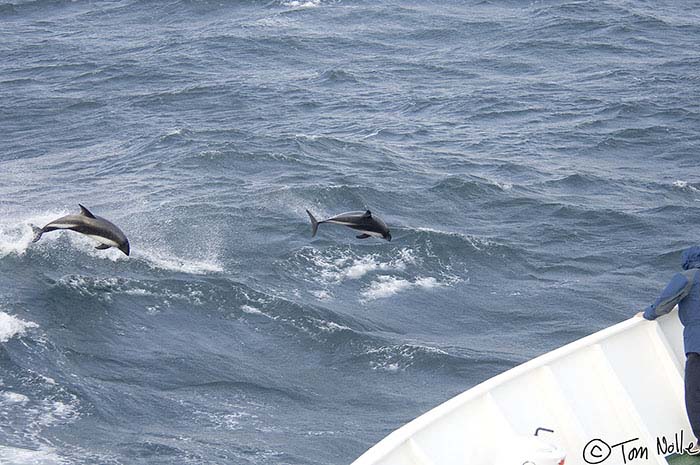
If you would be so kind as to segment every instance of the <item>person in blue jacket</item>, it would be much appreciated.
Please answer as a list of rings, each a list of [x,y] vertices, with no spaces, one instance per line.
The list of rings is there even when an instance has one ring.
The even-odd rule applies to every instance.
[[[692,447],[686,451],[694,455],[700,453],[700,246],[693,246],[683,252],[681,256],[681,264],[684,271],[675,274],[655,302],[637,315],[649,320],[653,320],[668,313],[677,305],[679,309],[679,318],[684,327],[683,336],[686,356],[685,373],[685,398],[686,410],[696,441]]]

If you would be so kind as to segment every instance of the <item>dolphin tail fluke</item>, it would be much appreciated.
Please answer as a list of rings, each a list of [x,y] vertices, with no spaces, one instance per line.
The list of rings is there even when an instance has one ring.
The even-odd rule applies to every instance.
[[[32,241],[32,242],[36,242],[39,241],[42,236],[44,232],[43,228],[35,227],[37,226],[32,225],[32,230],[34,235]]]
[[[311,221],[312,229],[312,237],[316,237],[315,236],[317,232],[319,222],[316,219],[311,212],[307,209],[306,211]]]

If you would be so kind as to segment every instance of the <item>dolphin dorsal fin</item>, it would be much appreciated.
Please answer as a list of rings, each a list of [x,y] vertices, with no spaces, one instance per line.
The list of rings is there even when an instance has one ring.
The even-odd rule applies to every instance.
[[[371,218],[372,216],[372,214],[370,210],[367,210],[363,215],[364,218]]]
[[[79,206],[81,210],[80,214],[89,218],[95,218],[95,217],[87,208],[80,204],[79,205]]]

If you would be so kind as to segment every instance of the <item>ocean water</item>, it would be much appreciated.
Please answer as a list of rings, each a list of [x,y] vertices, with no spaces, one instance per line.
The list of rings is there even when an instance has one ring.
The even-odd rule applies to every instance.
[[[625,319],[646,306],[678,268],[680,250],[700,241],[700,4],[696,1],[357,1],[38,0],[0,3],[0,464],[348,464],[391,431],[452,396],[533,357]],[[31,227],[78,210],[78,202],[119,225],[131,240],[132,256],[94,249],[95,242],[72,232],[53,232],[31,245]],[[306,208],[320,217],[368,207],[391,226],[394,241],[358,240],[347,227],[323,225],[312,239]]]

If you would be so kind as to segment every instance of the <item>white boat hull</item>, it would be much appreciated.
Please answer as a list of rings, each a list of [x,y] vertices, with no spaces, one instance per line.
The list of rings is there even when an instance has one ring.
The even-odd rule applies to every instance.
[[[684,448],[694,440],[685,412],[683,375],[685,359],[682,343],[682,327],[675,312],[652,322],[635,317],[538,357],[486,381],[447,401],[390,434],[355,461],[352,465],[497,465],[499,454],[514,437],[531,436],[539,426],[554,430],[548,439],[566,452],[566,465],[667,464],[665,456],[673,453],[682,431]]]

